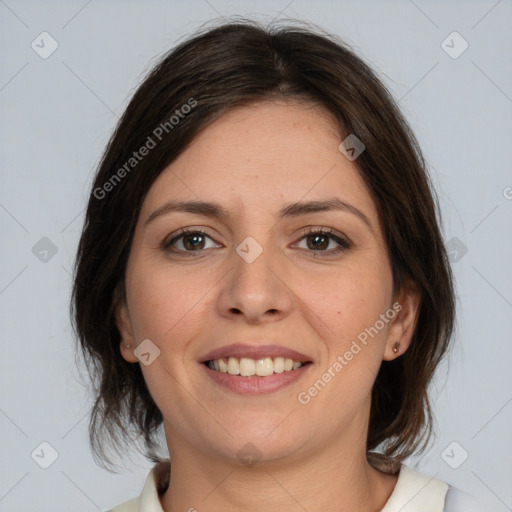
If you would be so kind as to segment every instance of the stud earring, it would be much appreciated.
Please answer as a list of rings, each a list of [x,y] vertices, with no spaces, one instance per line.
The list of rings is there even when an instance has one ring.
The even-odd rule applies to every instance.
[[[131,345],[129,344],[125,344],[125,347],[128,349],[132,348],[131,347]]]
[[[393,353],[396,354],[399,352],[400,347],[400,343],[398,342],[396,342],[393,347]]]

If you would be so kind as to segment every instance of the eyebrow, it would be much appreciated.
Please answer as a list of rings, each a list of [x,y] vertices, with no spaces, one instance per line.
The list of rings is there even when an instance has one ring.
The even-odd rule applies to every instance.
[[[333,211],[334,210],[347,212],[355,215],[366,224],[369,229],[373,232],[373,227],[368,217],[360,210],[354,206],[338,199],[330,199],[332,200],[289,203],[282,208],[278,214],[279,220],[288,217],[296,217],[307,214],[319,212]],[[225,219],[230,216],[229,212],[218,203],[199,201],[169,201],[157,209],[148,217],[144,223],[145,226],[158,217],[173,212],[183,212],[221,219]]]

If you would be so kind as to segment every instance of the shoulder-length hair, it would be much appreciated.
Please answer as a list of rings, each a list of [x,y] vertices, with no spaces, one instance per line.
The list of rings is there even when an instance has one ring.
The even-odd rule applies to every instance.
[[[432,416],[427,389],[437,365],[448,348],[454,321],[454,298],[452,276],[438,223],[439,210],[419,145],[393,98],[373,71],[341,39],[303,26],[265,28],[251,21],[238,21],[205,30],[184,41],[158,63],[135,92],[107,146],[95,176],[76,259],[71,309],[74,328],[94,384],[95,400],[88,429],[94,455],[101,462],[106,462],[105,440],[119,452],[133,434],[143,441],[145,455],[152,461],[159,461],[157,436],[163,417],[148,391],[139,365],[126,362],[120,355],[120,334],[115,323],[115,309],[124,293],[124,277],[133,234],[143,200],[156,178],[206,126],[231,108],[263,100],[295,100],[312,102],[327,108],[339,125],[340,141],[352,133],[364,143],[365,150],[354,162],[376,204],[389,251],[395,292],[412,283],[422,296],[412,343],[405,354],[391,362],[383,361],[373,387],[367,445],[368,452],[379,448],[385,455],[400,460],[425,447],[432,431]]]

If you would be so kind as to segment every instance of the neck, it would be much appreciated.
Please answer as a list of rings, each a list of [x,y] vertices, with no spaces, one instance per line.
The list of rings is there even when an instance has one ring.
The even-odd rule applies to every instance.
[[[293,459],[287,458],[286,462],[260,461],[251,467],[241,466],[230,461],[207,455],[186,444],[185,439],[176,439],[176,432],[172,432],[174,442],[170,447],[172,474],[169,487],[161,498],[162,506],[165,512],[188,511],[201,511],[218,512],[229,510],[260,511],[264,506],[266,512],[276,512],[288,508],[327,512],[381,511],[396,484],[397,476],[385,474],[372,467],[366,460],[365,443],[349,443],[341,439],[322,450]],[[176,451],[171,448],[180,446]]]

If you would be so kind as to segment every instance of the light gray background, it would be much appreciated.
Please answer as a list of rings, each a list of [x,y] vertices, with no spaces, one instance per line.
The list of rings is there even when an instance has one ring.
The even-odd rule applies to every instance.
[[[94,465],[88,445],[87,426],[90,397],[77,372],[68,313],[71,269],[93,171],[111,132],[141,77],[161,54],[209,19],[235,15],[255,16],[267,22],[274,17],[290,17],[311,21],[344,38],[378,71],[397,99],[416,133],[432,169],[444,213],[444,235],[454,248],[453,263],[459,294],[458,330],[451,362],[442,367],[432,392],[437,421],[435,442],[426,456],[409,461],[421,470],[491,502],[493,511],[511,510],[512,342],[511,231],[512,209],[511,136],[512,106],[511,39],[512,1],[442,2],[411,0],[377,2],[278,0],[257,2],[216,0],[127,2],[101,0],[56,2],[0,0],[2,63],[0,73],[0,103],[2,110],[0,221],[2,237],[0,292],[2,346],[1,371],[0,444],[1,470],[0,511],[102,511],[139,494],[151,464],[135,454],[124,473],[113,475]],[[49,32],[60,46],[45,60],[30,47],[43,30]],[[456,30],[470,46],[457,58],[452,58],[440,44]],[[57,247],[57,254],[36,257],[32,249],[45,236]],[[38,465],[51,462],[51,449],[39,444],[46,441],[59,456],[46,470]],[[453,53],[461,49],[461,40],[447,41]],[[462,256],[462,243],[469,251]],[[457,250],[453,238],[460,240]]]

